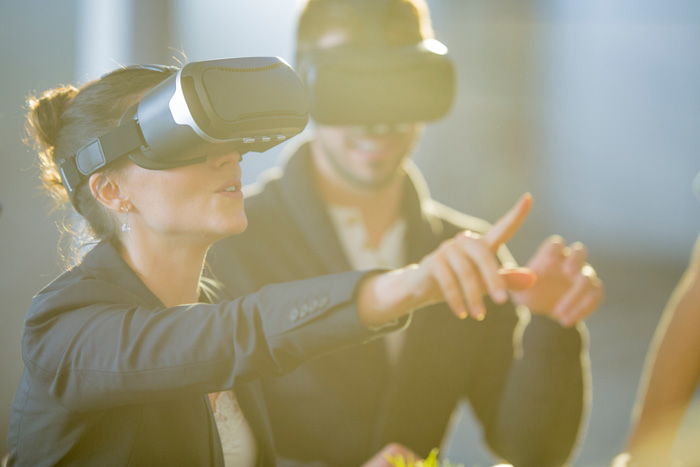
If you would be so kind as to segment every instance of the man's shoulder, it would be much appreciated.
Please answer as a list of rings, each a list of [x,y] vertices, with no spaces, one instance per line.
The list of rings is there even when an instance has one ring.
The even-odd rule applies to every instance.
[[[476,233],[483,234],[487,232],[491,226],[489,222],[483,219],[473,216],[464,213],[431,199],[423,202],[423,210],[425,215],[439,221],[441,223],[443,238],[449,238],[464,230],[469,230]],[[501,245],[497,255],[502,263],[517,264],[506,245]]]
[[[304,166],[305,156],[308,151],[308,143],[303,139],[295,145],[286,148],[277,164],[262,172],[254,182],[242,187],[245,198],[246,212],[249,217],[267,217],[270,213],[286,211],[285,197],[296,194],[296,185],[309,183],[305,178]]]
[[[284,172],[281,167],[274,167],[266,171],[253,183],[244,187],[245,212],[247,220],[247,228],[241,233],[227,237],[214,244],[210,251],[209,258],[210,262],[217,257],[235,258],[253,256],[266,248],[272,250],[271,245],[277,245],[282,238],[293,232],[294,220],[285,201],[281,183]]]
[[[275,166],[263,172],[256,181],[243,187],[246,209],[247,214],[250,207],[255,207],[257,212],[258,209],[269,209],[275,206],[274,200],[278,195],[279,185],[284,172],[282,168]]]
[[[281,167],[274,167],[264,172],[256,181],[243,187],[244,197],[245,213],[248,220],[248,227],[242,235],[235,235],[234,237],[246,238],[252,235],[259,235],[259,231],[266,231],[272,229],[278,229],[288,223],[290,214],[282,187],[282,179],[284,172]]]
[[[443,229],[448,236],[453,235],[462,230],[469,230],[478,233],[484,233],[489,230],[491,224],[485,220],[462,212],[441,203],[433,199],[426,199],[422,203],[423,214],[439,222],[443,225]]]
[[[409,216],[420,216],[430,224],[433,231],[440,236],[449,237],[463,230],[469,230],[479,233],[484,233],[490,228],[490,224],[484,220],[457,210],[446,205],[432,198],[427,184],[419,168],[409,159],[404,166],[407,176],[407,181],[405,194],[408,204],[406,205]]]

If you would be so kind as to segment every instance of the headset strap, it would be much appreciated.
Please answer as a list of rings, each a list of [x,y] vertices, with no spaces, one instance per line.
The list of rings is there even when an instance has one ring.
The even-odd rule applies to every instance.
[[[81,182],[91,174],[120,157],[139,148],[144,145],[140,129],[136,120],[129,119],[99,138],[93,140],[78,150],[75,156],[59,161],[59,169],[63,183],[69,195],[72,204],[75,205],[74,198],[76,189]]]

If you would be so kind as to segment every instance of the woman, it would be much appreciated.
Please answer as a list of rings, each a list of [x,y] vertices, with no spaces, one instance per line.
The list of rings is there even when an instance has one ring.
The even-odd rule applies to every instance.
[[[243,415],[233,437],[242,441],[232,454],[234,465],[275,465],[274,450],[267,430],[264,411],[251,382],[289,370],[309,358],[326,351],[363,341],[402,326],[410,310],[445,299],[459,317],[482,316],[484,292],[500,303],[506,299],[506,288],[526,288],[535,280],[528,271],[499,269],[493,252],[516,231],[529,209],[532,197],[527,195],[482,238],[465,233],[442,245],[419,264],[387,273],[351,273],[268,287],[253,295],[221,302],[214,285],[203,283],[200,277],[207,249],[213,242],[244,230],[247,224],[240,187],[240,154],[229,148],[193,164],[161,170],[144,169],[125,156],[107,164],[71,190],[73,204],[89,226],[97,245],[72,269],[64,273],[34,297],[23,330],[23,354],[25,368],[12,408],[8,441],[10,452],[8,465],[223,465],[222,446],[207,395],[233,389]],[[56,163],[76,154],[86,144],[120,125],[120,119],[145,93],[175,72],[171,69],[144,67],[119,69],[78,89],[71,86],[55,88],[30,101],[28,127],[39,149],[43,183],[59,204],[68,200]]]

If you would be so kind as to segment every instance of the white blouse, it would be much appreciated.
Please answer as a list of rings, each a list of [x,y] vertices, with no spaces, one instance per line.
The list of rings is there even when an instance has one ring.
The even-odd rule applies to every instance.
[[[222,445],[224,457],[224,466],[229,467],[254,467],[256,463],[257,446],[254,435],[240,408],[232,391],[224,391],[216,395],[214,415]]]

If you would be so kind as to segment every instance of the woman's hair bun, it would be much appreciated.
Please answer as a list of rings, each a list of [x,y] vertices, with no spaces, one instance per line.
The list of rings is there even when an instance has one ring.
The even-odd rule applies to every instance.
[[[29,134],[35,142],[41,144],[46,149],[52,148],[56,145],[58,136],[62,126],[62,117],[66,108],[74,96],[78,93],[78,89],[71,85],[50,89],[45,92],[38,98],[34,96],[29,97],[28,102],[29,112],[27,121]]]

